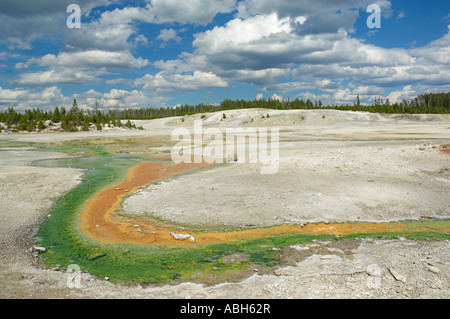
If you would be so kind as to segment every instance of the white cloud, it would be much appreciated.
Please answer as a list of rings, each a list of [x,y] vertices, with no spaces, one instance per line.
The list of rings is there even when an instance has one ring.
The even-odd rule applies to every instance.
[[[414,89],[417,85],[444,86],[450,82],[450,50],[450,32],[443,37],[420,48],[410,49],[400,49],[396,48],[386,49],[370,45],[366,45],[356,40],[348,40],[344,38],[336,43],[333,48],[332,53],[325,51],[314,53],[315,60],[310,60],[293,69],[292,76],[296,79],[312,83],[320,79],[327,79],[342,83],[351,79],[349,87],[371,88],[373,94],[379,94],[383,90],[393,87],[412,85]],[[330,60],[333,55],[341,57],[339,61]]]
[[[226,1],[194,0],[187,1],[169,0],[148,0],[145,6],[135,7],[131,6],[101,13],[99,18],[83,24],[81,29],[63,29],[65,46],[60,52],[24,60],[16,64],[18,73],[14,79],[9,79],[8,83],[19,86],[42,87],[64,84],[84,84],[103,81],[110,85],[125,84],[138,89],[130,91],[115,89],[103,94],[93,91],[82,92],[79,98],[88,106],[95,99],[99,99],[103,107],[121,107],[128,104],[147,106],[150,100],[162,105],[172,91],[190,92],[218,87],[224,88],[235,82],[265,86],[259,90],[278,96],[291,92],[297,96],[307,96],[340,103],[352,103],[358,94],[367,101],[373,96],[385,94],[395,88],[389,95],[392,101],[426,90],[448,87],[450,80],[450,30],[445,36],[422,47],[410,49],[379,47],[354,38],[352,29],[360,12],[364,12],[368,4],[376,3],[381,6],[384,17],[402,17],[402,13],[394,13],[389,0],[325,0],[321,1],[261,0]],[[35,14],[31,9],[37,6],[34,2],[20,10],[18,1],[4,0],[0,6],[0,42],[29,48],[32,40],[44,34],[54,34],[62,26],[49,23],[56,20],[65,23],[66,13],[55,9],[49,4],[61,6],[61,0],[47,0]],[[140,28],[143,23],[165,24],[152,41],[163,46],[171,41],[181,42],[179,24],[208,26],[219,13],[233,12],[237,13],[230,21],[194,35],[192,46],[179,54],[177,59],[151,62],[145,58],[134,56],[139,45],[147,45],[149,41]],[[143,68],[150,65],[161,70],[155,74],[140,75],[137,79],[101,79],[110,70],[118,71]],[[84,14],[99,5],[107,4],[110,0],[80,0]],[[15,96],[20,101],[23,96],[32,96],[29,90],[2,90],[3,98]],[[0,53],[0,61],[8,61],[6,53]],[[42,90],[36,97],[44,100]]]
[[[48,68],[48,70],[23,73],[19,74],[16,78],[10,79],[8,82],[14,85],[31,86],[44,86],[56,84],[85,84],[99,81],[99,76],[109,73],[105,70],[121,70],[126,69],[141,68],[149,64],[148,60],[140,58],[135,58],[129,51],[115,52],[93,50],[91,51],[69,52],[62,52],[57,55],[48,54],[40,58],[34,58],[29,60],[25,63],[20,63],[16,65],[16,69],[25,69],[35,65]]]
[[[64,40],[67,48],[78,51],[89,50],[116,51],[130,50],[134,46],[131,40],[133,36],[138,37],[138,30],[136,27],[129,24],[116,24],[112,25],[104,23],[100,23],[95,21],[90,23],[84,23],[81,29],[69,29],[65,30]]]
[[[120,89],[112,89],[108,92],[102,93],[91,90],[79,94],[75,94],[70,97],[70,99],[76,98],[79,107],[83,109],[93,109],[97,102],[100,109],[118,109],[150,107],[159,107],[166,106],[166,98],[149,93],[137,90],[131,90],[131,91]]]
[[[34,108],[38,108],[42,110],[52,110],[56,107],[63,106],[70,108],[75,97],[79,107],[84,110],[93,109],[98,101],[100,108],[106,109],[113,108],[118,109],[144,107],[161,107],[166,105],[166,98],[141,91],[135,90],[129,91],[125,90],[113,89],[103,94],[92,89],[88,91],[67,96],[62,93],[61,89],[56,86],[52,86],[38,91],[29,89],[15,89],[13,90],[0,88],[0,110],[5,109],[8,107],[13,107],[18,111]]]
[[[191,23],[201,25],[205,25],[211,22],[214,17],[219,13],[224,13],[229,12],[235,7],[235,0],[187,0],[183,1],[175,0],[151,0],[151,9],[148,10],[155,16],[155,22],[161,23],[172,22],[176,22],[184,24],[188,24]]]
[[[105,93],[101,99],[99,103],[102,107],[111,108],[131,108],[140,107],[144,105],[150,105],[151,101],[150,97],[147,96],[142,92],[135,90],[131,91],[112,89],[109,93]]]
[[[98,22],[99,24],[104,25],[126,25],[134,21],[137,21],[150,23],[154,22],[155,18],[151,11],[151,6],[152,5],[148,4],[144,7],[134,7],[128,6],[124,8],[120,9],[117,8],[111,11],[106,11],[102,13]]]
[[[333,95],[327,94],[323,94],[317,95],[309,91],[308,91],[297,94],[295,97],[301,99],[305,101],[309,100],[314,101],[321,101],[323,105],[331,105],[335,104],[335,101]]]
[[[281,95],[275,94],[274,93],[270,99],[272,100],[276,100],[282,102],[284,101],[284,99]]]
[[[346,89],[341,89],[337,90],[334,94],[334,100],[339,104],[345,104],[350,103],[356,100],[357,94],[352,93],[349,88],[344,88]]]
[[[54,86],[53,87],[49,87],[37,92],[35,91],[23,89],[16,89],[12,90],[8,89],[2,89],[0,86],[0,108],[13,107],[20,111],[22,110],[34,108],[46,109],[50,107],[55,107],[66,101],[61,91],[58,87]]]
[[[103,72],[84,71],[75,69],[59,69],[53,70],[19,74],[17,78],[9,80],[10,84],[18,86],[31,86],[42,87],[54,84],[84,84],[97,81],[97,77]]]
[[[172,92],[176,90],[187,91],[194,91],[204,89],[219,87],[229,87],[228,83],[213,73],[211,72],[194,71],[192,74],[171,74],[164,72],[160,72],[154,76],[148,74],[141,78],[134,81],[134,86],[143,86],[143,90]]]
[[[289,69],[273,68],[267,68],[269,69],[255,70],[244,69],[238,70],[233,70],[229,71],[223,70],[220,73],[222,77],[229,79],[233,81],[256,84],[261,84],[272,83],[288,75],[289,73]]]
[[[248,50],[252,50],[252,46],[258,46],[263,40],[268,47],[269,51],[271,43],[279,44],[279,42],[273,37],[277,35],[288,34],[293,30],[291,24],[292,20],[288,18],[281,19],[275,14],[271,14],[266,16],[256,16],[245,20],[237,19],[231,20],[223,27],[216,27],[203,33],[197,34],[195,39],[193,45],[199,48],[203,53],[215,54],[225,49],[230,50],[243,49]]]
[[[153,64],[168,74],[199,71],[204,72],[212,72],[228,83],[237,82],[264,85],[263,91],[286,92],[317,89],[326,94],[334,94],[339,101],[351,101],[358,94],[367,98],[384,92],[387,88],[401,85],[434,84],[442,85],[450,81],[449,63],[450,34],[421,48],[413,49],[391,48],[387,49],[378,46],[367,44],[360,40],[350,37],[349,33],[343,29],[339,29],[333,33],[305,34],[298,32],[296,21],[300,18],[292,13],[282,18],[275,12],[253,15],[249,14],[244,18],[235,18],[225,24],[195,35],[194,45],[195,49],[192,53],[183,52],[177,60],[158,61]],[[389,11],[390,1],[381,1],[381,5]],[[238,15],[244,16],[241,2]],[[281,79],[293,80],[283,83],[276,83]],[[355,1],[348,0],[347,5],[355,4]],[[300,20],[306,24],[310,17]],[[354,91],[346,91],[346,86]]]
[[[359,15],[359,10],[365,11],[368,5],[374,3],[380,5],[383,15],[388,18],[391,14],[391,2],[387,0],[343,0],[339,1],[333,0],[320,0],[322,1],[310,0],[295,1],[289,0],[245,0],[240,5],[239,12],[239,16],[243,17],[260,14],[261,15],[276,13],[281,17],[286,17],[295,18],[301,16],[307,17],[306,22],[301,25],[297,25],[297,32],[303,34],[335,33],[340,29],[351,31]]]
[[[257,100],[258,101],[263,99],[263,93],[260,93],[256,95],[255,100]]]
[[[411,55],[404,49],[385,49],[371,45],[366,45],[356,39],[349,38],[347,32],[340,30],[335,33],[331,33],[316,35],[298,35],[293,26],[294,19],[288,18],[279,18],[276,13],[266,15],[252,16],[245,20],[235,19],[228,22],[225,26],[217,27],[202,33],[196,34],[193,44],[197,49],[191,54],[185,54],[178,60],[159,62],[154,65],[172,72],[200,69],[205,70],[210,69],[220,76],[233,80],[260,84],[262,78],[266,77],[266,83],[270,83],[286,75],[292,66],[308,64],[327,65],[338,63],[355,68],[365,66],[386,66],[410,64]]]
[[[380,95],[384,95],[385,93],[384,89],[380,87],[376,86],[357,86],[357,87],[353,89],[352,94],[355,95],[366,95],[371,96]]]
[[[124,69],[141,68],[149,64],[148,60],[140,58],[135,58],[130,52],[126,51],[115,52],[95,50],[88,50],[90,51],[68,52],[62,52],[57,55],[48,54],[40,58],[35,59],[35,58],[29,60],[24,64],[19,64],[17,68],[27,68],[34,64],[41,66],[70,68],[91,69],[91,68],[98,69],[104,68],[113,69]]]
[[[60,0],[28,1],[25,3],[21,1],[9,0],[2,0],[0,3],[0,43],[6,43],[12,49],[18,48],[23,49],[31,49],[34,40],[45,35],[54,35],[61,31],[65,26],[67,15],[66,10],[67,6],[73,2],[66,0],[62,1]],[[76,0],[82,10],[82,14],[86,14],[93,8],[109,4],[110,0]]]
[[[180,42],[182,38],[177,35],[177,31],[173,29],[164,29],[160,31],[160,33],[156,39],[157,40],[163,41],[164,43],[163,45],[170,41]]]
[[[144,7],[128,7],[107,12],[104,12],[101,16],[100,23],[109,24],[128,24],[134,21],[159,24],[166,23],[173,23],[205,25],[211,22],[218,13],[224,13],[232,11],[235,5],[235,0],[187,0],[183,1],[175,0],[152,0]]]
[[[303,82],[297,81],[299,82],[290,82],[278,83],[264,87],[263,90],[265,92],[283,92],[283,93],[302,90],[310,89],[314,89],[314,87],[311,83],[307,82]]]
[[[439,64],[450,65],[450,25],[448,25],[448,31],[446,35],[439,39],[431,42],[425,46],[411,50],[412,54],[419,57],[416,62],[428,63],[433,64]]]
[[[320,39],[314,36],[301,37],[293,33],[292,22],[295,20],[289,18],[279,19],[276,14],[251,17],[247,20],[235,19],[231,20],[224,27],[216,27],[205,32],[196,34],[193,44],[196,49],[193,53],[181,53],[179,60],[159,61],[153,64],[169,73],[193,71],[212,72],[230,81],[234,81],[259,84],[266,83],[271,83],[287,75],[290,67],[300,60],[305,54],[320,50],[331,49],[333,46],[332,35]]]
[[[98,20],[82,24],[82,29],[70,29],[64,28],[66,49],[57,55],[49,54],[39,58],[33,58],[15,65],[17,70],[29,68],[32,64],[49,68],[47,70],[21,74],[8,82],[18,85],[24,85],[35,86],[51,84],[84,84],[97,80],[95,76],[109,69],[124,69],[141,68],[149,64],[148,60],[134,57],[130,50],[140,43],[145,44],[148,40],[144,35],[139,34],[139,30],[134,22],[145,22],[158,23],[173,22],[203,24],[210,22],[218,12],[229,12],[234,6],[235,0],[218,1],[192,0],[183,2],[168,0],[162,1],[155,0],[143,7],[129,7],[103,12]],[[223,87],[225,82],[211,76],[212,73],[199,71],[191,76],[179,76],[180,80],[187,82],[180,87],[188,89],[197,87],[197,82],[201,86],[208,86],[200,81],[204,78]],[[178,43],[181,39],[174,29],[163,29],[157,39],[165,43],[172,39]],[[173,86],[170,82],[176,80],[176,76],[172,75],[173,79],[164,84],[168,87]],[[99,0],[95,3],[107,3]]]
[[[290,18],[280,18],[274,13],[267,15],[258,15],[245,20],[237,19],[232,20],[222,27],[217,27],[203,33],[196,34],[193,44],[197,49],[194,54],[198,56],[204,56],[209,64],[220,67],[224,70],[239,69],[250,69],[257,70],[283,68],[298,62],[304,54],[326,49],[332,48],[333,43],[329,37],[319,38],[312,36],[301,37],[295,34],[292,24],[294,20]]]
[[[412,85],[408,85],[403,88],[404,89],[394,91],[390,93],[387,97],[389,99],[390,103],[396,103],[400,102],[404,99],[408,101],[414,99],[418,95],[417,91],[413,89]]]

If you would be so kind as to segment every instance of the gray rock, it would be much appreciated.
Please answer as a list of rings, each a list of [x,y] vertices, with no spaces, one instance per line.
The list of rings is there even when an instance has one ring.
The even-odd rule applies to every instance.
[[[33,249],[34,252],[46,252],[46,248],[42,247],[34,246]]]
[[[440,273],[440,269],[438,267],[430,265],[427,265],[426,268],[427,269],[432,272],[436,274]]]
[[[391,267],[390,269],[389,267],[389,270],[391,274],[396,280],[401,282],[406,283],[407,281],[406,277],[398,272],[398,271]]]

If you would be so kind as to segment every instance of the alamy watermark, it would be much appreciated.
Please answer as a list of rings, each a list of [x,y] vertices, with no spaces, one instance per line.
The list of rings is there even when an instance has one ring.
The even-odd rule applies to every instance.
[[[372,29],[377,28],[377,29],[381,28],[381,9],[379,5],[377,4],[372,4],[368,6],[366,12],[372,14],[367,17],[366,24],[368,28]]]
[[[381,28],[381,7],[377,4],[370,4],[366,10],[367,13],[371,13],[366,20],[366,24],[368,28],[372,29],[377,28]],[[66,12],[71,13],[67,19],[66,23],[68,28],[72,29],[75,28],[81,28],[81,9],[79,5],[75,4],[70,4],[67,8]]]
[[[70,273],[69,277],[67,279],[67,287],[71,289],[78,288],[76,289],[80,289],[82,288],[81,283],[81,271],[80,267],[76,264],[72,264],[67,267],[67,272]]]
[[[171,139],[179,142],[172,148],[171,155],[172,159],[175,164],[186,163],[232,163],[230,162],[240,163],[261,164],[261,174],[274,174],[278,172],[279,166],[279,128],[261,128],[249,127],[245,128],[239,127],[222,129],[214,127],[203,128],[202,120],[195,120],[193,130],[186,128],[177,128],[172,132]]]
[[[66,23],[67,27],[71,29],[76,28],[81,28],[81,9],[79,5],[75,4],[70,4],[67,8],[66,13],[71,13],[67,19]]]
[[[372,264],[367,267],[366,272],[367,272],[369,276],[366,281],[366,284],[369,289],[377,289],[381,288],[381,279],[382,271],[379,265],[377,264]]]

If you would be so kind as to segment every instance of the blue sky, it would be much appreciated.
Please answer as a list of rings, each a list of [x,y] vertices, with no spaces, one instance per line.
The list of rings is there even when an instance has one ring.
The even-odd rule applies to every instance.
[[[138,0],[132,1],[110,0],[0,0],[0,110],[12,106],[20,110],[31,108],[50,109],[63,105],[70,106],[75,97],[82,108],[89,109],[97,102],[101,108],[154,107],[172,107],[178,104],[219,103],[225,99],[288,98],[320,100],[325,104],[352,104],[358,94],[363,103],[371,103],[375,97],[389,98],[392,102],[413,98],[423,92],[450,92],[450,0],[320,0]],[[77,4],[81,10],[81,28],[68,28],[66,21],[71,14],[65,11],[70,4]],[[377,4],[381,10],[381,28],[370,29],[366,22],[371,13],[366,11],[370,4]]]

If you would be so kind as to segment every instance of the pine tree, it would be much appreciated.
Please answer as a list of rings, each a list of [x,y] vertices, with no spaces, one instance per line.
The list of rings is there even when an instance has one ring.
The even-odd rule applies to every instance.
[[[76,116],[78,114],[79,110],[77,102],[75,98],[74,99],[73,104],[71,110],[72,113]]]
[[[38,125],[38,129],[41,130],[45,129],[46,127],[42,120],[39,120]]]
[[[56,107],[53,113],[52,118],[52,122],[56,123],[60,122],[61,118],[60,117],[60,112],[58,107]]]

